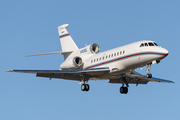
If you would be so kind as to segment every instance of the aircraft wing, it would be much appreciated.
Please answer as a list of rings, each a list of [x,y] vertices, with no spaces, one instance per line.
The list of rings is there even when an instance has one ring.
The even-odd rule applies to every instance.
[[[128,83],[133,84],[137,84],[135,85],[142,84],[147,84],[147,83],[152,81],[153,82],[159,82],[170,83],[174,83],[174,81],[167,80],[153,77],[152,78],[148,78],[144,75],[142,75],[136,72],[131,72],[133,73],[127,73],[125,76],[126,79]],[[123,83],[122,77],[119,79],[110,79],[109,83]]]
[[[133,75],[128,75],[132,77],[133,77],[134,74],[136,76],[137,76],[143,80],[146,80],[155,82],[159,82],[170,83],[174,83],[174,81],[167,80],[159,78],[151,77],[153,78],[148,78],[144,75],[141,75],[141,74],[137,72],[133,72]]]
[[[52,78],[58,78],[62,79],[75,80],[79,81],[82,80],[83,76],[85,75],[89,75],[89,77],[94,77],[102,75],[109,73],[109,68],[92,68],[94,69],[89,69],[73,70],[8,70],[5,72],[13,72],[28,73],[32,73],[36,74],[37,77],[46,77],[51,79]]]

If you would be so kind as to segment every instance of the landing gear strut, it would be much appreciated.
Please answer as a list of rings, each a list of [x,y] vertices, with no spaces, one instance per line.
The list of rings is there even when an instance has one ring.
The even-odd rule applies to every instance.
[[[84,82],[81,86],[81,90],[84,91],[89,91],[90,87],[88,83],[87,85],[86,83],[89,79],[89,76],[88,75],[84,75],[81,82],[80,83],[83,81]]]
[[[151,63],[146,65],[146,70],[144,70],[148,72],[149,73],[145,76],[148,78],[152,78],[152,74],[150,72],[151,67]]]
[[[123,83],[121,88],[120,86],[120,93],[123,94],[127,94],[128,92],[128,88],[129,86],[127,81],[125,77],[122,78]],[[126,84],[126,87],[124,87],[124,84]]]

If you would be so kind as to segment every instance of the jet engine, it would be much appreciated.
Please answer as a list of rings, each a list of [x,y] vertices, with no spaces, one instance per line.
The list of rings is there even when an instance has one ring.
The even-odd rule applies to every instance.
[[[98,45],[94,43],[92,44],[80,49],[80,54],[94,54],[98,53],[100,49]]]
[[[82,58],[78,56],[76,56],[76,57],[69,59],[63,62],[60,67],[62,69],[76,69],[82,66],[83,62],[82,63]]]
[[[94,43],[90,45],[90,49],[91,53],[98,53],[100,49],[98,45]]]

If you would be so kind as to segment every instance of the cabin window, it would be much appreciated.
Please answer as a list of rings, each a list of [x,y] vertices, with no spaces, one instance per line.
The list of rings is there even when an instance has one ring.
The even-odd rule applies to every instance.
[[[122,54],[121,50],[120,52],[120,56]]]
[[[110,59],[110,54],[109,57]]]
[[[117,56],[119,56],[119,52],[117,52]]]
[[[106,60],[108,57],[109,56],[106,56]]]
[[[91,60],[91,63],[93,63],[93,60]]]
[[[97,57],[97,61],[98,63],[98,59]]]
[[[95,63],[95,58],[94,61]]]
[[[145,46],[148,46],[147,42],[146,44],[145,42]]]
[[[99,61],[101,61],[101,57],[100,56]]]
[[[104,56],[103,59],[104,61]]]
[[[110,56],[113,57],[113,54]]]
[[[114,58],[116,55],[116,53],[114,53]]]
[[[123,55],[125,52],[126,51],[123,51]]]

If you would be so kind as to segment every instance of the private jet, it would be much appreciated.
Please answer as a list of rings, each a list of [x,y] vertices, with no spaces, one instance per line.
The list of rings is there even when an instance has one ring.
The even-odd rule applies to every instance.
[[[135,84],[136,86],[140,84],[146,84],[149,82],[154,82],[175,83],[172,81],[153,77],[150,71],[151,65],[156,63],[159,64],[161,60],[163,60],[170,53],[166,49],[158,45],[155,41],[147,40],[140,41],[129,44],[122,46],[109,50],[103,52],[99,52],[100,48],[98,44],[94,43],[87,46],[79,49],[68,32],[67,28],[70,24],[65,24],[58,27],[59,36],[61,45],[62,51],[58,52],[44,53],[42,54],[28,55],[25,57],[34,56],[54,54],[60,54],[64,56],[64,62],[60,66],[60,70],[21,70],[15,69],[11,70],[7,70],[7,72],[33,73],[38,77],[45,77],[50,79],[55,78],[79,81],[80,85],[82,82],[81,89],[83,91],[89,91],[90,87],[87,83],[90,80],[109,80],[109,83],[117,83],[122,84],[119,90],[121,94],[127,94],[128,90],[129,84]],[[134,71],[135,69],[144,67],[146,66],[147,75],[142,75]]]

